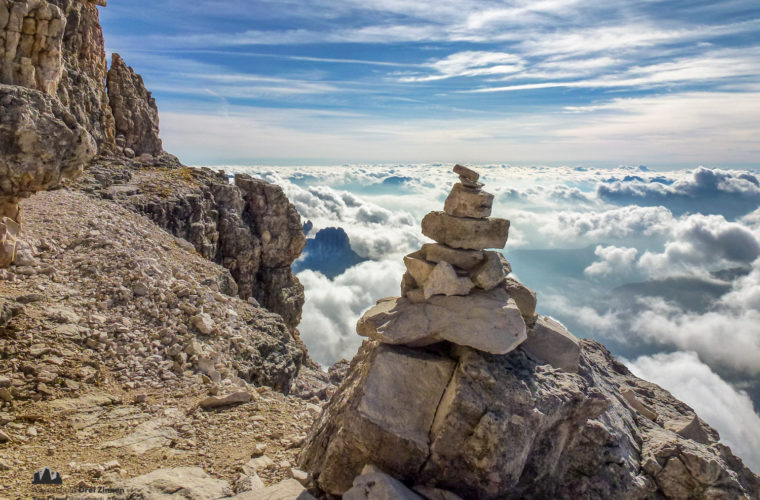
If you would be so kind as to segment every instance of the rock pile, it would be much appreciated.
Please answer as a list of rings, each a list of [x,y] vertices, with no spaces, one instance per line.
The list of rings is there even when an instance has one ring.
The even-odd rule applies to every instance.
[[[423,346],[445,341],[495,354],[506,354],[527,340],[530,352],[566,371],[576,371],[580,351],[578,341],[558,323],[547,318],[535,318],[536,295],[517,281],[506,277],[512,270],[501,252],[490,248],[503,248],[508,240],[509,220],[490,217],[494,196],[482,190],[478,172],[457,164],[453,170],[460,176],[444,203],[444,211],[429,212],[422,220],[422,234],[436,241],[405,257],[406,272],[401,281],[401,297],[382,299],[359,320],[356,330],[359,334],[384,343]]]
[[[517,281],[506,276],[510,266],[493,249],[505,245],[509,223],[502,219],[490,219],[492,197],[483,191],[476,173],[457,165],[461,182],[454,187],[442,212],[432,212],[423,219],[423,233],[437,241],[406,257],[407,272],[401,285],[404,297],[382,299],[359,320],[356,331],[373,339],[363,343],[342,384],[314,426],[300,457],[300,466],[311,474],[321,491],[354,499],[407,498],[447,499],[572,498],[754,498],[760,495],[760,479],[745,467],[691,409],[657,386],[637,379],[598,343],[575,338],[559,322],[535,314],[536,295]]]

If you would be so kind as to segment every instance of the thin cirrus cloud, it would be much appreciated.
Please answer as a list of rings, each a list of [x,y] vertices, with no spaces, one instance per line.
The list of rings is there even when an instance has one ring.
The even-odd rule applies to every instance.
[[[757,160],[757,86],[760,64],[757,36],[760,31],[760,5],[744,0],[702,6],[684,2],[544,0],[380,1],[337,0],[328,4],[312,1],[233,0],[185,5],[175,0],[156,5],[137,0],[128,6],[115,4],[101,10],[109,50],[122,53],[155,93],[160,110],[195,120],[202,103],[220,100],[224,105],[203,110],[211,124],[215,115],[257,115],[271,108],[296,110],[278,131],[305,130],[297,110],[315,108],[359,112],[367,118],[361,123],[341,124],[312,120],[309,132],[326,146],[317,152],[296,133],[248,150],[252,161],[278,159],[292,163],[297,158],[315,161],[444,161],[453,153],[477,161],[661,163],[664,167],[707,163],[746,166]],[[197,143],[180,139],[173,119],[164,121],[162,129],[177,154],[199,162]],[[232,142],[204,154],[204,163],[216,155],[222,164],[238,146]],[[384,143],[391,136],[401,141],[397,148]],[[438,143],[426,132],[440,130]]]

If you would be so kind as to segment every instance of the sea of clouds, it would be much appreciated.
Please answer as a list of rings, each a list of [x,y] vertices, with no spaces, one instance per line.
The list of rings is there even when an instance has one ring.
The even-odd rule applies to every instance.
[[[512,264],[514,275],[539,293],[538,312],[556,317],[578,336],[599,339],[635,373],[662,386],[687,403],[720,432],[722,439],[756,471],[760,470],[760,417],[755,409],[760,401],[760,177],[753,172],[702,168],[676,171],[651,171],[644,167],[588,168],[488,165],[478,167],[487,190],[495,195],[493,216],[508,218],[512,224],[505,254]],[[346,165],[331,167],[225,167],[227,172],[246,172],[282,186],[304,220],[314,223],[310,236],[325,227],[343,227],[350,239],[352,249],[367,260],[330,279],[315,270],[302,270],[298,275],[307,292],[300,332],[313,358],[324,365],[353,356],[362,340],[355,332],[356,319],[379,298],[397,295],[403,270],[402,257],[429,241],[420,234],[420,221],[427,212],[439,209],[456,178],[449,165]]]

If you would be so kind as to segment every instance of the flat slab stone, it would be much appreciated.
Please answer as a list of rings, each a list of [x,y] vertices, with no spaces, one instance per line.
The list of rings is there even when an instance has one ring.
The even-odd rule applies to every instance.
[[[422,234],[438,242],[454,248],[480,250],[488,248],[494,248],[501,249],[506,245],[510,223],[509,220],[499,218],[479,219],[454,217],[438,210],[427,214],[422,221]]]
[[[491,214],[494,195],[481,190],[465,186],[461,183],[457,183],[453,187],[444,204],[444,211],[451,216],[460,217],[485,218],[490,216]]]
[[[514,300],[510,299],[503,288],[497,288],[487,292],[478,290],[467,296],[433,296],[424,303],[414,303],[404,298],[385,298],[364,314],[357,324],[357,333],[387,344],[404,344],[412,346],[423,346],[446,340],[456,344],[495,354],[505,354],[513,350],[526,339],[526,325]]]
[[[275,484],[267,487],[245,491],[234,496],[229,500],[317,500],[295,479],[287,479]]]
[[[578,371],[581,349],[579,340],[559,323],[551,318],[541,315],[528,333],[528,337],[522,346],[527,352],[557,368],[574,373]]]
[[[477,250],[465,250],[453,248],[439,243],[433,244],[423,244],[422,251],[425,256],[426,260],[437,263],[443,261],[447,262],[459,268],[466,270],[470,270],[482,262],[484,258],[484,252]]]
[[[202,400],[199,404],[201,407],[207,410],[222,407],[246,403],[250,402],[252,398],[251,394],[246,391],[237,391],[226,396],[220,397],[210,396]]]
[[[479,173],[469,168],[459,164],[456,164],[453,169],[453,172],[466,179],[472,182],[477,182],[479,178]]]
[[[198,467],[179,467],[175,468],[157,469],[150,473],[136,477],[124,483],[126,497],[133,498],[167,499],[172,498],[184,498],[198,500],[213,500],[231,496],[232,491],[228,482],[210,477],[204,470]]]
[[[353,483],[353,487],[342,495],[342,500],[425,500],[424,498],[406,487],[404,484],[392,477],[380,471],[364,471],[361,475],[356,477]]]

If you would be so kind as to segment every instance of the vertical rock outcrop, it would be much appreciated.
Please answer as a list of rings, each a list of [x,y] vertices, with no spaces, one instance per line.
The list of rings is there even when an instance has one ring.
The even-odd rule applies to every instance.
[[[152,156],[159,154],[163,151],[162,142],[159,136],[159,122],[158,109],[155,101],[150,92],[146,90],[142,77],[134,72],[132,68],[127,66],[119,54],[113,53],[112,58],[112,64],[107,76],[107,90],[110,106],[115,120],[116,152],[131,157],[137,155],[148,154]]]
[[[96,5],[105,5],[105,1],[70,0],[0,0],[0,83],[19,86],[40,91],[59,100],[69,111],[76,121],[90,133],[100,149],[110,150],[114,143],[113,120],[106,93],[105,82],[107,67],[102,30]]]
[[[103,38],[95,5],[106,3],[81,0],[0,0],[0,161],[0,215],[19,223],[18,200],[35,192],[57,185],[61,179],[81,172],[85,164],[94,157],[99,148],[108,151],[113,143],[113,122],[105,90],[106,65]],[[0,229],[7,237],[0,249],[0,262],[13,261],[7,223],[0,221]]]
[[[57,97],[69,110],[75,118],[94,138],[100,152],[112,152],[114,145],[114,121],[108,101],[105,84],[108,66],[106,58],[104,39],[97,6],[106,6],[105,0],[48,0],[59,6],[66,16],[66,25],[63,37],[63,58],[64,70],[57,89]]]
[[[636,378],[598,343],[575,338],[557,321],[535,315],[536,295],[513,279],[503,277],[510,267],[484,248],[504,245],[508,223],[489,218],[492,197],[480,191],[477,174],[458,165],[455,171],[462,176],[445,204],[445,212],[432,212],[423,223],[423,233],[438,241],[407,257],[401,298],[382,299],[359,320],[357,332],[370,337],[355,357],[339,390],[334,394],[309,436],[299,460],[324,492],[346,498],[384,498],[381,493],[393,489],[393,498],[420,498],[378,471],[389,474],[419,492],[438,491],[428,498],[535,499],[658,499],[662,498],[749,499],[760,498],[760,479],[718,441],[719,437],[693,410],[659,387]]]

